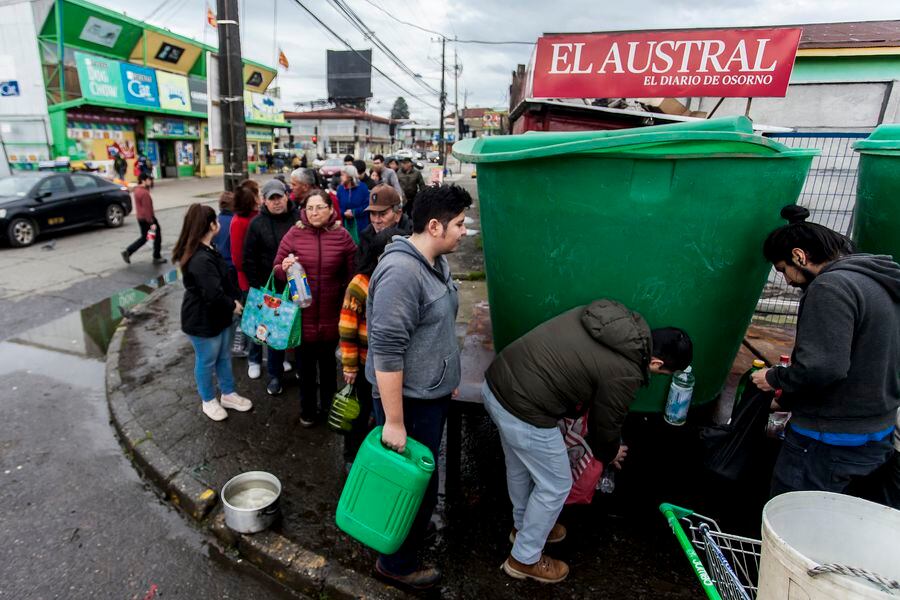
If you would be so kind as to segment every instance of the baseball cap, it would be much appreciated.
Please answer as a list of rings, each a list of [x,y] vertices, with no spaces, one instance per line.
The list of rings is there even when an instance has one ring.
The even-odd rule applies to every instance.
[[[275,195],[284,196],[285,194],[285,187],[283,183],[277,179],[273,179],[264,184],[261,192],[264,199],[269,199]]]
[[[369,206],[365,209],[366,211],[377,210],[383,210],[387,208],[393,207],[401,204],[401,199],[398,193],[391,185],[381,184],[373,188],[370,193],[370,199]]]

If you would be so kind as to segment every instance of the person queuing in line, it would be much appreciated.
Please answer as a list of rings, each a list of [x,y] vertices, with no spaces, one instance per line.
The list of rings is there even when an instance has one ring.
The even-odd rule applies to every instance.
[[[213,245],[226,261],[229,266],[229,271],[236,286],[238,285],[237,278],[237,273],[234,267],[231,256],[230,235],[230,225],[233,217],[234,199],[234,193],[226,191],[220,195],[219,202],[219,211],[217,219],[219,224],[219,230],[213,240]]]
[[[852,484],[874,472],[888,461],[892,454],[891,437],[900,401],[900,266],[889,256],[855,254],[851,242],[844,236],[818,224],[806,222],[810,211],[798,206],[786,206],[780,213],[789,223],[772,231],[764,242],[763,253],[790,285],[803,291],[798,310],[797,333],[790,367],[757,370],[751,379],[762,391],[783,390],[776,403],[793,413],[773,472],[772,496],[790,491],[815,490],[845,493]]]
[[[384,156],[380,154],[376,154],[373,158],[373,166],[379,170],[379,181],[391,186],[395,189],[402,198],[403,194],[396,172],[385,164]]]
[[[343,211],[344,223],[350,227],[355,227],[357,233],[369,226],[369,216],[367,210],[369,202],[369,188],[360,182],[357,170],[353,165],[343,166],[340,172],[340,185],[337,189],[338,203]]]
[[[512,578],[551,583],[562,581],[569,574],[568,564],[543,554],[545,544],[563,541],[567,529],[556,521],[573,484],[566,444],[557,423],[564,417],[577,418],[588,414],[588,442],[596,458],[605,466],[621,467],[628,448],[619,443],[625,418],[639,388],[649,384],[651,374],[668,374],[687,367],[693,358],[693,343],[685,331],[675,328],[650,329],[643,317],[615,301],[602,299],[567,311],[541,324],[503,349],[487,370],[482,395],[487,412],[498,429],[506,461],[508,493],[513,506],[512,551],[501,567]]]
[[[251,222],[258,214],[258,187],[254,181],[246,180],[237,187],[234,192],[234,214],[230,226],[230,241],[232,262],[237,273],[239,289],[243,292],[242,302],[246,300],[246,296],[249,290],[249,283],[243,265],[243,253],[245,236]],[[252,345],[248,347],[248,343],[239,327],[236,332],[232,351],[235,356],[247,356],[249,351],[255,351]],[[248,374],[251,379],[260,378],[261,370],[260,358],[255,354],[248,361]]]
[[[286,281],[286,272],[297,261],[305,268],[312,295],[312,305],[302,310],[301,344],[296,351],[300,376],[301,426],[311,427],[328,409],[336,391],[337,377],[335,354],[339,339],[338,324],[345,287],[355,272],[354,261],[356,246],[349,234],[339,223],[330,196],[322,189],[313,189],[308,193],[298,222],[282,238],[273,263],[276,276],[282,282]]]
[[[369,176],[373,184],[373,188],[383,183],[382,172],[383,174],[383,167],[379,166],[373,166],[369,173]]]
[[[458,297],[446,255],[455,251],[465,233],[465,210],[473,203],[469,193],[457,186],[427,188],[419,197],[413,219],[413,233],[409,238],[397,237],[386,249],[370,280],[367,304],[367,343],[366,377],[373,386],[373,401],[377,424],[383,425],[382,443],[401,454],[406,447],[407,435],[428,447],[437,459],[450,399],[460,381],[460,355],[455,331]],[[408,535],[396,554],[379,556],[374,569],[380,577],[394,584],[415,589],[432,588],[440,581],[441,573],[437,568],[423,566],[418,555],[437,499],[438,472],[431,479]]]
[[[357,255],[357,264],[361,261],[363,255],[376,236],[384,231],[389,231],[390,235],[409,236],[412,232],[412,221],[402,210],[400,197],[392,187],[385,185],[378,185],[369,194],[368,212],[370,220],[370,225],[359,232],[359,251]]]
[[[360,182],[366,185],[366,187],[370,190],[375,186],[375,182],[372,179],[367,172],[367,166],[365,161],[356,159],[352,165],[356,168],[359,175]]]
[[[140,236],[121,253],[123,260],[129,265],[131,256],[147,242],[148,232],[154,227],[155,235],[153,242],[153,264],[163,264],[168,261],[161,255],[162,238],[160,226],[154,211],[153,201],[149,191],[153,180],[142,172],[138,177],[138,185],[134,188],[133,195],[136,216],[140,231]]]
[[[341,170],[333,175],[328,184],[328,188],[331,190],[337,190],[342,183],[341,174]],[[346,154],[343,159],[344,167],[349,166],[353,166],[354,162],[354,158],[351,154]]]
[[[263,205],[258,216],[251,221],[245,236],[242,255],[243,259],[242,264],[249,288],[261,288],[265,286],[273,269],[273,264],[281,240],[299,218],[291,202],[286,198],[284,185],[278,180],[274,179],[265,183],[262,189]],[[292,365],[285,360],[285,352],[268,348],[267,355],[267,371],[269,378],[266,389],[268,394],[277,395],[283,393],[282,381],[284,373],[292,371]],[[262,346],[251,342],[248,352],[248,362],[257,365],[262,363]],[[276,291],[280,294],[284,288],[284,284],[276,281]]]
[[[188,336],[195,351],[195,377],[203,413],[213,421],[221,421],[228,416],[226,410],[247,411],[252,408],[252,402],[236,393],[232,371],[232,361],[230,353],[233,317],[242,313],[243,305],[239,300],[241,291],[231,282],[226,261],[213,247],[212,240],[220,228],[213,208],[194,203],[187,211],[182,229],[173,251],[173,260],[181,266],[185,290],[181,310],[181,329]],[[217,399],[214,375],[217,379],[221,396]]]
[[[340,345],[343,376],[345,382],[355,386],[360,412],[358,418],[353,421],[351,430],[344,436],[343,454],[346,468],[348,472],[364,439],[369,432],[372,409],[372,387],[364,375],[367,353],[367,339],[366,306],[370,278],[392,236],[390,231],[383,231],[371,240],[356,262],[357,272],[348,284],[341,310],[339,323]]]
[[[301,203],[309,191],[315,187],[315,175],[311,170],[304,168],[298,168],[291,172],[289,181],[291,190],[289,198],[294,204],[295,208],[302,209]]]
[[[405,201],[403,209],[407,215],[411,215],[413,208],[416,195],[426,187],[421,171],[415,167],[410,157],[404,157],[401,161],[401,165],[397,175],[403,194]]]

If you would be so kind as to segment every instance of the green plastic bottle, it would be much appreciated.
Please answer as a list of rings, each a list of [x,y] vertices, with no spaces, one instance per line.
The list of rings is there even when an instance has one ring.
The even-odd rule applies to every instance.
[[[751,374],[764,368],[765,364],[762,360],[758,359],[753,360],[751,368],[742,375],[737,386],[734,398],[733,405],[735,407],[739,404],[743,396],[747,386],[750,382]]]
[[[327,422],[329,426],[336,431],[340,433],[345,433],[350,431],[354,420],[359,417],[361,410],[357,397],[354,386],[348,385],[334,395]]]
[[[400,454],[383,446],[381,441],[382,427],[378,426],[369,433],[360,448],[342,492],[336,512],[336,524],[343,531],[362,543],[383,554],[391,554],[397,551],[407,536],[435,467],[434,455],[426,446],[408,437],[405,452]]]

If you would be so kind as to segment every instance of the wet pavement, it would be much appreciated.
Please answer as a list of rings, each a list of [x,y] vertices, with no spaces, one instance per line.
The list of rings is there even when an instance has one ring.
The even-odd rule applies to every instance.
[[[116,295],[111,299],[0,343],[0,394],[4,415],[0,433],[0,567],[0,598],[22,599],[69,598],[298,598],[253,568],[222,553],[157,495],[139,476],[122,451],[110,426],[104,386],[104,358],[107,345],[120,315],[155,288],[174,277],[174,273]]]

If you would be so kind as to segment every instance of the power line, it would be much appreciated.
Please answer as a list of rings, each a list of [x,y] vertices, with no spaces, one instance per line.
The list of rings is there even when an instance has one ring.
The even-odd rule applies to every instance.
[[[457,39],[452,38],[445,33],[429,29],[408,21],[401,20],[382,7],[369,0],[363,0],[368,4],[379,10],[393,20],[401,24],[417,29],[421,31],[448,39],[452,39],[457,43],[475,44],[498,45],[518,44],[521,45],[534,45],[536,42],[516,41],[497,41]]]
[[[369,65],[377,72],[383,76],[395,86],[409,96],[434,109],[438,107],[424,100],[417,95],[412,93],[394,80],[382,71],[355,49],[338,34],[325,23],[299,0],[293,0],[298,5],[337,40]]]
[[[147,16],[142,19],[142,21],[148,21],[163,10],[169,3],[174,0],[165,0],[155,7]]]
[[[419,75],[402,61],[389,47],[378,38],[374,31],[368,28],[362,20],[346,3],[341,0],[330,0],[335,9],[359,31],[366,39],[370,41],[380,50],[396,65],[404,72],[416,81],[432,94],[439,95],[438,91],[420,79]]]

